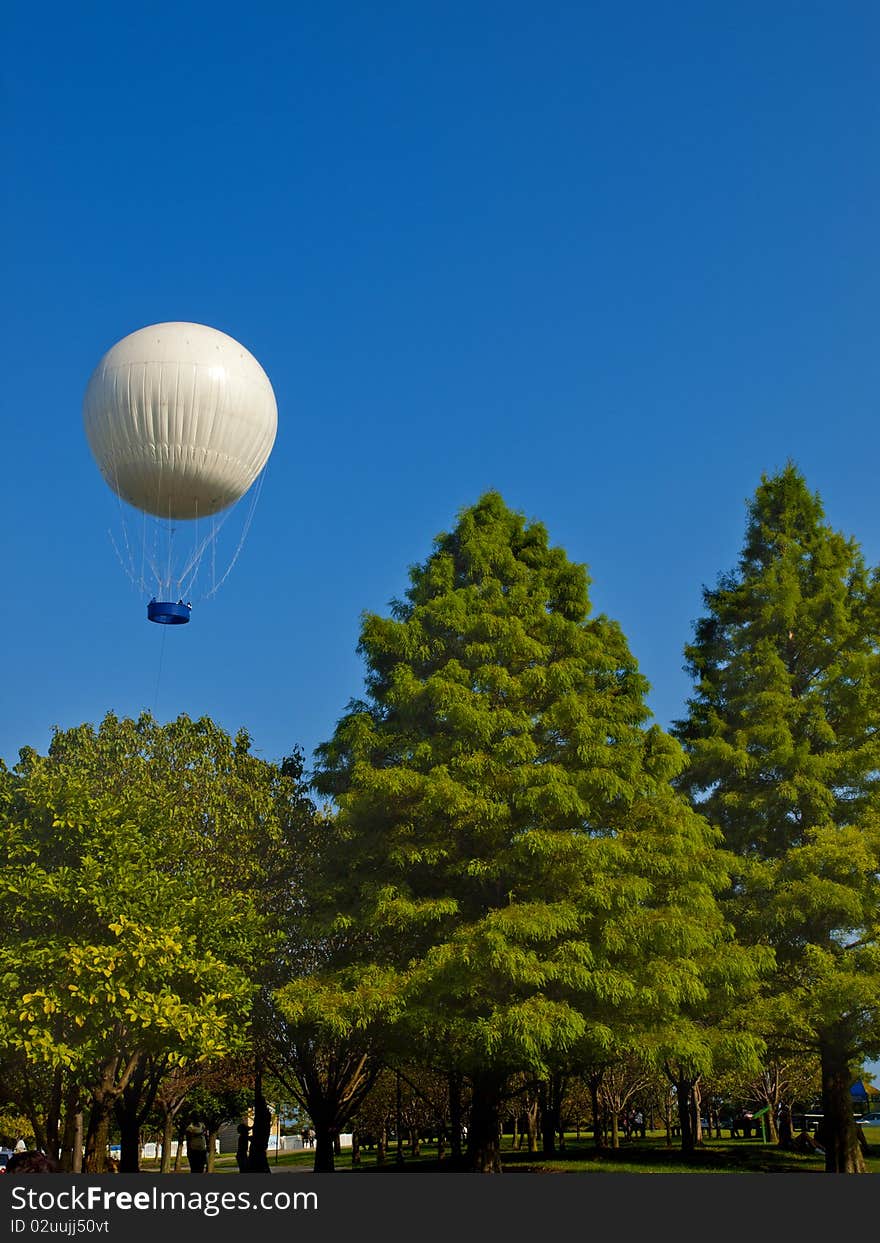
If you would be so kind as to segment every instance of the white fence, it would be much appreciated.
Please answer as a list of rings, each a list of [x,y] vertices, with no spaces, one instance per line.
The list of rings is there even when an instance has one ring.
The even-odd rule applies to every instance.
[[[301,1135],[282,1135],[279,1142],[279,1137],[272,1135],[267,1146],[267,1150],[274,1153],[276,1149],[280,1152],[291,1151],[301,1151],[304,1147]],[[352,1148],[352,1134],[347,1134],[339,1134],[340,1148]],[[306,1146],[306,1150],[314,1150],[314,1140]]]
[[[266,1150],[270,1153],[303,1150],[303,1142],[300,1135],[283,1135],[279,1136],[272,1134]],[[140,1153],[143,1159],[158,1159],[161,1155],[161,1146],[153,1142],[148,1142],[141,1145]],[[351,1148],[352,1142],[352,1134],[340,1134],[340,1148]],[[113,1156],[119,1156],[119,1146],[115,1145],[111,1149]],[[215,1139],[215,1153],[220,1153],[220,1141]],[[313,1149],[314,1145],[309,1145],[308,1149]]]

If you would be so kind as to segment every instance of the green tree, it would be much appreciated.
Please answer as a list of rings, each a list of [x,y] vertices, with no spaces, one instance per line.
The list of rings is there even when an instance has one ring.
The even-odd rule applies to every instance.
[[[819,497],[809,491],[802,475],[790,464],[776,476],[764,477],[749,507],[745,539],[738,566],[703,593],[705,609],[685,654],[695,686],[686,717],[674,727],[691,760],[680,781],[702,814],[718,827],[738,860],[727,906],[742,941],[772,945],[778,962],[766,1030],[777,1055],[814,1050],[821,1061],[827,1171],[863,1171],[849,1096],[852,1067],[880,1050],[880,838],[878,812],[880,769],[880,586],[856,543],[828,526]]]
[[[704,965],[727,935],[712,893],[725,877],[714,834],[669,786],[684,761],[678,744],[648,720],[647,687],[618,625],[604,616],[590,618],[587,573],[550,544],[544,526],[512,511],[491,492],[462,514],[454,531],[439,536],[427,561],[411,571],[411,586],[390,617],[364,616],[359,647],[367,668],[366,699],[352,704],[329,743],[320,748],[316,787],[338,805],[323,913],[315,916],[328,937],[347,931],[340,953],[318,976],[329,992],[343,979],[381,970],[384,986],[403,1008],[398,1038],[439,1068],[468,1076],[471,1088],[467,1162],[471,1170],[497,1172],[500,1111],[509,1078],[520,1071],[546,1079],[576,1046],[607,1049],[669,1024],[685,1004],[697,1005],[705,994]]]
[[[148,1063],[220,1057],[246,1048],[258,966],[270,953],[277,920],[287,913],[277,904],[290,887],[288,842],[305,810],[298,783],[250,753],[246,733],[231,738],[210,721],[182,718],[161,727],[146,713],[135,722],[108,714],[97,731],[89,725],[55,733],[47,757],[25,747],[16,768],[2,777],[4,832],[0,846],[0,917],[18,946],[14,962],[7,961],[0,1004],[0,1036],[34,1065],[60,1069],[88,1092],[87,1168],[101,1169],[111,1113],[124,1096],[126,1117],[139,1118],[139,1076]]]
[[[360,1109],[381,1068],[378,1052],[390,1015],[395,1012],[395,997],[387,988],[387,973],[366,970],[360,974],[350,969],[327,975],[327,959],[322,959],[320,968],[304,973],[277,991],[264,1026],[266,1065],[313,1123],[315,1130],[315,1172],[333,1172],[335,1167],[335,1140]]]
[[[238,1123],[246,1116],[251,1104],[250,1066],[238,1059],[229,1059],[207,1067],[201,1081],[189,1094],[186,1101],[186,1111],[190,1117],[198,1115],[204,1123],[207,1134],[208,1153],[206,1171],[209,1175],[214,1172],[217,1140],[221,1129],[232,1122]]]
[[[166,1174],[172,1171],[172,1152],[175,1134],[182,1135],[183,1127],[178,1120],[187,1103],[188,1095],[200,1084],[204,1071],[200,1063],[177,1063],[160,1082],[155,1095],[154,1112],[161,1138],[160,1173]]]

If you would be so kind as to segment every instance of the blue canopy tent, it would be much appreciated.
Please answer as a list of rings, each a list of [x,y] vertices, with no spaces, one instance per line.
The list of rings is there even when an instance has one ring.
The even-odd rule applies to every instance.
[[[866,1085],[861,1078],[852,1084],[850,1091],[854,1109],[857,1113],[862,1112],[866,1113],[878,1108],[880,1101],[880,1090],[872,1085]]]

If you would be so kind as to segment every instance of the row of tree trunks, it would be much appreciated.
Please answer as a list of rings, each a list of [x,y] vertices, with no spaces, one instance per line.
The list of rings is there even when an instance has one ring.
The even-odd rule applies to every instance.
[[[144,1055],[130,1060],[120,1075],[116,1058],[103,1067],[101,1081],[93,1088],[83,1163],[83,1115],[80,1088],[66,1083],[60,1071],[53,1077],[48,1111],[32,1110],[41,1121],[42,1148],[59,1155],[64,1172],[104,1172],[114,1110],[122,1141],[121,1172],[138,1172],[141,1126],[153,1105],[164,1067]],[[503,1076],[476,1076],[472,1082],[466,1152],[462,1154],[462,1075],[449,1075],[450,1155],[452,1167],[483,1173],[501,1173],[501,1121],[505,1082]],[[866,1170],[852,1109],[850,1061],[845,1044],[828,1038],[820,1048],[824,1125],[820,1136],[825,1152],[825,1172],[860,1173]],[[562,1076],[555,1076],[538,1085],[525,1110],[514,1116],[514,1144],[519,1147],[521,1122],[528,1135],[529,1151],[537,1151],[539,1124],[545,1156],[554,1154],[561,1121]],[[667,1075],[674,1086],[682,1153],[691,1156],[702,1141],[700,1079],[667,1067]],[[319,1095],[311,1100],[311,1116],[316,1135],[315,1171],[333,1172],[339,1148],[340,1101]],[[270,1172],[267,1153],[272,1117],[263,1093],[263,1068],[258,1064],[254,1079],[255,1120],[249,1149],[248,1172]],[[603,1146],[609,1131],[612,1148],[620,1144],[616,1112],[602,1110],[600,1098],[601,1074],[588,1077],[596,1146]],[[176,1117],[189,1089],[184,1084],[179,1095],[161,1102],[163,1115],[161,1172],[170,1172]],[[770,1136],[784,1146],[792,1142],[791,1107],[781,1106],[779,1131],[773,1123]],[[377,1157],[380,1164],[387,1158],[387,1134],[383,1127]],[[410,1152],[418,1157],[418,1131],[410,1129]],[[353,1145],[353,1165],[359,1160],[357,1139]],[[667,1139],[671,1143],[670,1120],[667,1116]],[[767,1085],[768,1094],[773,1095],[775,1085]]]
[[[519,1151],[525,1141],[528,1152],[535,1153],[539,1151],[538,1140],[538,1125],[539,1105],[537,1097],[533,1097],[528,1102],[524,1110],[514,1114],[513,1125],[513,1147]]]
[[[665,1073],[675,1087],[678,1122],[680,1133],[682,1154],[686,1159],[693,1156],[698,1143],[702,1143],[702,1131],[700,1113],[700,1094],[699,1087],[701,1075],[691,1076],[681,1069],[673,1070],[667,1064]]]
[[[566,1084],[565,1077],[559,1073],[555,1073],[538,1085],[538,1097],[541,1115],[543,1155],[551,1156],[556,1154],[556,1139],[558,1135],[560,1146],[564,1148],[564,1140],[561,1115],[562,1103]]]
[[[168,1073],[167,1056],[137,1052],[130,1055],[108,1057],[91,1085],[85,1088],[58,1067],[51,1075],[33,1076],[25,1064],[15,1069],[20,1078],[16,1096],[31,1126],[35,1145],[57,1160],[62,1173],[102,1173],[108,1170],[109,1141],[114,1120],[121,1140],[120,1173],[139,1173],[141,1139],[147,1118],[155,1108],[162,1122],[158,1139],[161,1144],[160,1173],[167,1173],[180,1168],[181,1142],[174,1148],[178,1117],[193,1089],[204,1083],[205,1067],[182,1067]],[[211,1120],[208,1129],[208,1171],[212,1170],[216,1137],[224,1118]],[[264,1126],[265,1138],[262,1171],[269,1168],[264,1156],[269,1132]],[[258,1126],[257,1143],[262,1135]]]

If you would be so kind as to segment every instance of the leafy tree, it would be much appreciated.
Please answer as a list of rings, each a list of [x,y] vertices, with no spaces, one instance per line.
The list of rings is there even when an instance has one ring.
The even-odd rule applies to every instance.
[[[20,1050],[8,1044],[0,1058],[0,1101],[15,1107],[27,1120],[27,1129],[35,1145],[47,1152],[58,1146],[63,1100],[63,1069],[31,1064]]]
[[[687,667],[696,686],[685,717],[674,729],[691,757],[680,783],[739,858],[727,908],[743,941],[772,945],[777,961],[767,1035],[777,1053],[815,1051],[821,1061],[827,1171],[863,1171],[849,1096],[852,1066],[880,1052],[880,806],[880,584],[855,543],[827,525],[819,496],[810,492],[802,475],[790,464],[776,476],[764,477],[749,507],[745,539],[738,566],[703,593],[705,611],[686,650]]]
[[[675,1024],[669,1026],[644,1052],[650,1052],[672,1086],[683,1154],[688,1157],[702,1141],[702,1098],[704,1085],[720,1074],[735,1070],[741,1073],[758,1074],[765,1045],[759,1027],[756,1031],[754,1007],[759,981],[773,965],[773,952],[759,945],[750,952],[735,942],[724,942],[716,947],[704,964],[705,993],[698,1005],[684,1004]]]
[[[748,1085],[749,1099],[769,1107],[767,1118],[770,1139],[787,1148],[792,1146],[793,1138],[792,1108],[796,1102],[814,1099],[820,1095],[821,1089],[818,1060],[812,1052],[795,1056],[789,1052],[784,1061],[770,1056],[763,1065],[760,1073]]]
[[[538,1129],[540,1118],[539,1083],[533,1077],[521,1074],[514,1077],[510,1084],[510,1093],[503,1112],[503,1120],[510,1120],[513,1136],[513,1147],[518,1150],[525,1144],[529,1152],[539,1151],[538,1138]]]
[[[28,1147],[32,1147],[35,1142],[32,1125],[26,1117],[11,1110],[0,1110],[0,1145],[13,1148],[19,1140],[24,1140]]]
[[[610,1122],[611,1138],[611,1147],[617,1149],[620,1145],[619,1129],[620,1119],[633,1110],[636,1104],[653,1084],[653,1068],[651,1063],[631,1055],[606,1068],[599,1089],[599,1100]]]
[[[174,1066],[158,1085],[153,1107],[161,1138],[160,1173],[167,1174],[172,1170],[172,1150],[175,1133],[182,1134],[183,1129],[178,1120],[190,1094],[198,1086],[203,1074],[203,1068],[197,1063],[181,1062]]]
[[[349,971],[332,982],[315,975],[298,978],[279,990],[273,1004],[271,1020],[265,1023],[267,1066],[309,1117],[315,1127],[315,1172],[334,1172],[336,1139],[360,1108],[382,1066],[376,1052],[376,1040],[388,1013],[389,999],[379,976],[366,973],[358,982]]]
[[[576,1139],[580,1139],[582,1129],[592,1125],[592,1099],[586,1079],[582,1072],[572,1076],[567,1084],[562,1104],[562,1127],[564,1131],[576,1130]]]
[[[549,545],[546,528],[508,509],[499,495],[491,492],[462,514],[454,531],[439,536],[427,561],[411,570],[411,586],[389,617],[364,616],[359,647],[367,666],[366,699],[354,702],[319,755],[315,787],[338,805],[323,908],[315,916],[326,937],[349,933],[341,953],[318,974],[327,999],[380,971],[385,991],[403,1006],[397,1038],[422,1051],[425,1061],[469,1077],[471,1089],[467,1163],[472,1171],[497,1172],[500,1111],[509,1078],[521,1070],[544,1079],[579,1045],[605,1050],[648,1030],[668,1027],[685,1003],[697,1006],[704,995],[703,968],[727,934],[712,893],[724,880],[723,862],[705,822],[669,786],[684,761],[679,745],[648,720],[645,682],[617,624],[605,617],[590,618],[586,570]]]
[[[198,1115],[204,1123],[207,1134],[208,1155],[206,1173],[214,1173],[217,1137],[222,1127],[234,1121],[238,1122],[247,1114],[250,1104],[250,1068],[237,1059],[227,1059],[207,1069],[199,1084],[192,1089],[186,1100],[186,1109],[190,1116]]]
[[[408,1136],[409,1155],[416,1160],[420,1155],[420,1142],[423,1135],[437,1135],[441,1152],[444,1146],[447,1108],[445,1080],[420,1066],[408,1066],[400,1070],[385,1068],[380,1071],[353,1120],[358,1138],[377,1145],[377,1164],[384,1164],[387,1152],[389,1130],[394,1130],[397,1136],[395,1163],[404,1163],[404,1136]]]
[[[146,713],[135,722],[108,714],[98,730],[87,726],[56,733],[46,757],[26,747],[16,768],[2,777],[4,834],[0,846],[0,916],[18,944],[15,964],[6,963],[0,1007],[0,1037],[20,1050],[31,1064],[63,1069],[86,1089],[90,1099],[87,1168],[102,1167],[111,1111],[126,1093],[126,1116],[141,1116],[136,1090],[144,1060],[218,1058],[247,1047],[256,968],[269,949],[281,909],[271,901],[289,888],[287,843],[304,811],[298,782],[250,753],[246,732],[231,738],[206,718],[194,723],[185,717],[161,727]]]

